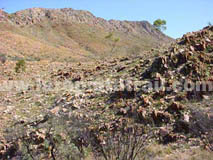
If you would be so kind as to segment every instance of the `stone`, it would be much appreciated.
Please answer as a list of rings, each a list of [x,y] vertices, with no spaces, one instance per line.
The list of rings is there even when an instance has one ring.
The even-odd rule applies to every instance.
[[[190,51],[195,51],[194,47],[192,46],[190,46]]]
[[[208,38],[206,38],[205,41],[209,43],[211,43],[211,40]]]
[[[185,114],[183,119],[184,119],[185,122],[189,123],[190,119],[190,116],[187,114]]]
[[[171,117],[171,115],[167,112],[160,111],[154,110],[152,114],[152,117],[156,123],[162,122],[166,122],[170,121]]]
[[[60,107],[58,106],[49,111],[53,114],[58,115],[59,111],[60,111]]]
[[[202,98],[205,100],[209,100],[210,99],[209,96],[205,95],[202,95]]]
[[[161,137],[162,136],[163,137],[169,135],[169,133],[168,129],[167,129],[164,127],[160,127],[159,133]]]
[[[179,52],[182,53],[186,50],[184,49],[180,49]]]

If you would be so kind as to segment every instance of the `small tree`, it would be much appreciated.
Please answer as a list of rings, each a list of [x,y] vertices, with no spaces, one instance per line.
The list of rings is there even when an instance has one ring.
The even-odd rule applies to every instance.
[[[167,29],[166,24],[167,24],[166,20],[158,19],[156,20],[155,20],[153,24],[155,28],[161,31],[163,31]]]
[[[212,23],[210,22],[208,22],[208,26],[212,26]]]

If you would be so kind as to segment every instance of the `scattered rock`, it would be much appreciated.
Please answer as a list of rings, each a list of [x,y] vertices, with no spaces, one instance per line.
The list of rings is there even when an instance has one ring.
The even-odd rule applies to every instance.
[[[59,112],[61,107],[58,106],[56,107],[49,111],[53,114],[58,115]]]

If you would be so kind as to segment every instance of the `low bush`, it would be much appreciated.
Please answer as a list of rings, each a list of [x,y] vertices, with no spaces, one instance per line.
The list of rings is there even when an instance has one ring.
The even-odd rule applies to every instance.
[[[20,60],[16,63],[15,72],[18,73],[22,71],[25,71],[26,69],[26,64],[25,60],[22,59]]]

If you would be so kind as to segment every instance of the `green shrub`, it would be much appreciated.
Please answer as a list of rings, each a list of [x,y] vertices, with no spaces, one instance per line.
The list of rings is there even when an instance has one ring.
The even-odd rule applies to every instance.
[[[22,59],[20,60],[16,63],[15,72],[18,73],[22,71],[25,71],[26,67],[26,65],[25,60]]]

